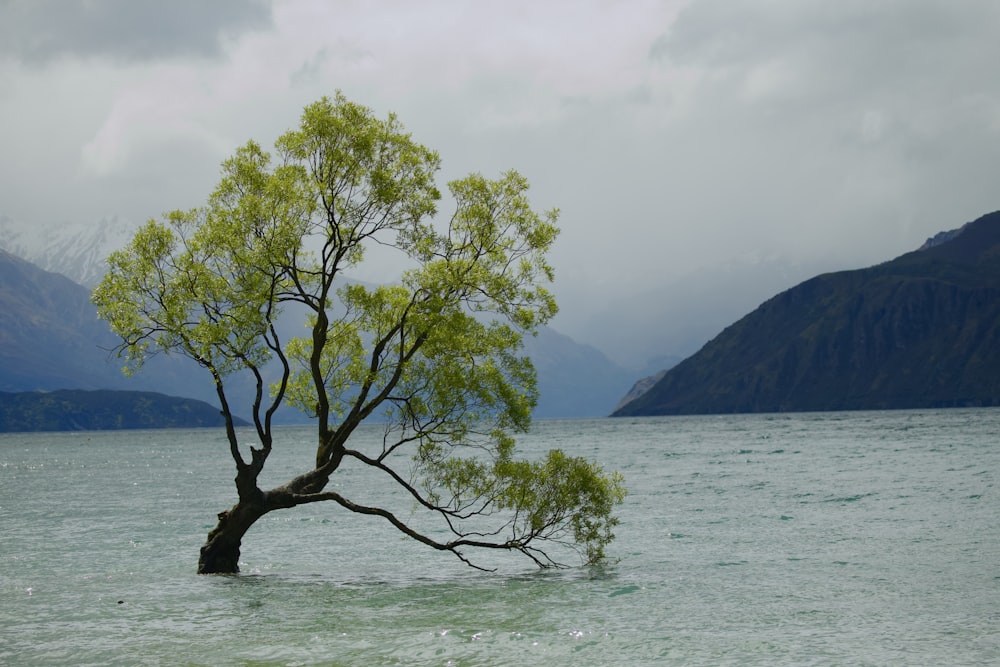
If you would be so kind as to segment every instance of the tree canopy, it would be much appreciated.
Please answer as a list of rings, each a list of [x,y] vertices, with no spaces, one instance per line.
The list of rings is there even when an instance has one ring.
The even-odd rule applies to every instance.
[[[576,548],[587,563],[600,561],[618,520],[611,514],[624,495],[621,477],[589,461],[554,450],[537,462],[516,459],[514,435],[527,431],[537,395],[533,365],[520,351],[522,337],[533,333],[556,313],[556,302],[547,287],[554,275],[546,255],[557,235],[557,211],[537,212],[529,205],[527,179],[511,170],[492,180],[476,173],[448,184],[455,211],[445,221],[437,217],[439,155],[414,141],[393,114],[384,119],[340,94],[306,106],[299,127],[280,136],[272,153],[250,140],[222,164],[221,180],[203,208],[173,212],[144,224],[127,247],[109,256],[109,272],[92,295],[100,315],[120,337],[127,372],[137,371],[152,353],[177,353],[191,358],[211,373],[225,418],[230,454],[236,467],[237,504],[223,514],[201,551],[200,572],[238,572],[240,540],[248,528],[265,512],[327,500],[351,511],[380,516],[406,535],[474,564],[468,552],[476,548],[518,551],[544,567],[562,564],[551,547],[561,543]],[[257,482],[274,444],[274,413],[285,402],[315,418],[317,437],[314,467],[275,489],[262,490]],[[446,529],[448,538],[430,537],[385,507],[361,504],[327,487],[331,477],[347,459],[370,467]],[[406,268],[398,282],[375,287],[348,280],[351,273],[375,247],[397,250]],[[378,449],[353,448],[351,436],[366,419],[384,425],[384,437]],[[249,379],[255,388],[252,406],[230,405],[231,387]],[[284,336],[278,323],[282,317],[305,317],[305,336]],[[251,442],[233,426],[238,409],[252,419]]]

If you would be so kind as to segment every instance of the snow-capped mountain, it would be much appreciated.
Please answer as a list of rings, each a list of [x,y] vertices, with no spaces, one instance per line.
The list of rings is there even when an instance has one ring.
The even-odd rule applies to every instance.
[[[89,223],[37,224],[18,221],[6,216],[0,216],[0,248],[48,271],[59,273],[80,284],[90,287],[96,285],[106,271],[105,260],[110,253],[126,245],[138,227],[135,223],[116,216]]]

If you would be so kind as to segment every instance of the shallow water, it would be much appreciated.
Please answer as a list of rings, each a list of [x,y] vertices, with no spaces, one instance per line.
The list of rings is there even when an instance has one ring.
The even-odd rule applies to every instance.
[[[1000,665],[1000,409],[983,409],[538,422],[521,446],[527,455],[556,446],[623,471],[629,490],[611,554],[620,560],[609,567],[540,572],[515,556],[497,560],[498,574],[481,573],[401,537],[378,520],[351,516],[332,506],[313,505],[267,516],[245,540],[240,577],[195,576],[197,551],[218,512],[233,503],[232,474],[221,434],[210,430],[0,435],[0,664],[22,665]],[[308,462],[310,433],[300,428],[284,429],[271,480],[278,483]],[[351,493],[359,482],[348,475],[336,482]]]

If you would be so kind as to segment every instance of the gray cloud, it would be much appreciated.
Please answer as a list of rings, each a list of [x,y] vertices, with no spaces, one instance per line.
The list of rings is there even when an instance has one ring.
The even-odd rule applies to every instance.
[[[697,111],[687,124],[710,144],[722,135],[730,147],[716,143],[709,148],[745,158],[754,137],[765,138],[767,154],[760,154],[762,168],[791,177],[814,166],[818,170],[811,182],[834,196],[839,192],[834,178],[859,182],[867,172],[870,191],[904,204],[921,202],[935,186],[949,191],[935,201],[946,206],[921,212],[926,218],[957,204],[983,198],[979,175],[990,172],[999,161],[1000,77],[994,76],[995,63],[1000,61],[1000,40],[995,38],[1000,21],[1000,4],[986,0],[957,3],[937,0],[846,0],[834,3],[810,0],[782,3],[762,3],[743,0],[702,0],[690,4],[651,49],[652,61],[664,67],[676,67],[697,73],[691,106]],[[794,199],[794,191],[782,195]]]
[[[214,57],[221,53],[222,39],[269,26],[271,22],[271,8],[268,0],[4,0],[0,5],[0,54],[30,64],[44,64],[60,57],[100,57],[123,61],[147,61],[181,56]]]
[[[266,5],[203,3],[0,1],[0,142],[8,159],[0,162],[0,212],[25,221],[78,223],[114,215],[135,220],[201,203],[218,178],[218,162],[249,137],[266,145],[294,122],[303,105],[337,89],[382,114],[394,110],[417,139],[442,153],[445,180],[476,170],[491,175],[513,166],[530,178],[535,205],[562,208],[562,232],[553,253],[560,311],[555,328],[637,367],[653,355],[687,353],[773,293],[820,271],[867,266],[913,249],[936,232],[958,226],[1000,206],[995,177],[1000,167],[1000,78],[992,73],[1000,59],[1000,4],[992,0],[701,0],[628,3],[511,0],[500,9],[460,0],[359,2],[288,0]]]
[[[957,3],[934,0],[891,0],[876,3],[865,0],[845,0],[836,3],[808,0],[775,5],[743,0],[701,0],[690,5],[651,49],[654,58],[714,71],[723,83],[743,81],[768,65],[786,66],[789,77],[782,91],[784,104],[797,101],[819,106],[907,95],[907,101],[963,95],[985,89],[995,95],[1000,89],[1000,79],[992,74],[993,65],[1000,56],[1000,40],[995,39],[996,26],[1000,23],[1000,5],[990,0],[973,0]]]

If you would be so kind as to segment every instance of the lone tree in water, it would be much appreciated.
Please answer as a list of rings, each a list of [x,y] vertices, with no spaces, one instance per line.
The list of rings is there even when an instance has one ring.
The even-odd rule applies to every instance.
[[[352,512],[380,517],[405,535],[475,566],[468,553],[474,549],[518,551],[542,567],[560,566],[557,545],[572,545],[588,563],[600,561],[617,522],[611,511],[625,497],[620,475],[555,449],[539,461],[516,460],[513,433],[527,431],[538,393],[531,361],[519,354],[522,335],[533,333],[556,313],[556,304],[545,286],[553,277],[545,255],[557,235],[556,212],[535,213],[526,198],[527,180],[512,170],[494,181],[475,174],[448,184],[456,208],[448,221],[436,224],[438,154],[413,141],[393,114],[384,120],[339,94],[307,106],[299,127],[278,138],[273,156],[251,140],[222,165],[222,180],[203,208],[173,212],[142,227],[127,247],[109,256],[109,271],[92,296],[100,315],[123,340],[118,349],[131,373],[150,355],[163,350],[188,356],[210,372],[225,416],[229,450],[236,467],[237,503],[220,514],[200,553],[199,573],[237,573],[242,537],[259,518],[272,511],[328,500]],[[263,490],[258,482],[274,445],[273,414],[286,401],[316,419],[317,441],[314,467],[275,488]],[[373,246],[393,247],[409,260],[399,283],[371,288],[344,279]],[[330,487],[331,477],[351,463],[369,468],[385,482],[385,503],[361,503]],[[256,383],[255,400],[243,408],[252,415],[253,429],[236,432],[229,393],[246,377]],[[355,431],[368,417],[377,418],[384,432],[378,445],[356,446]],[[283,339],[277,322],[287,308],[287,317],[306,312],[305,336]],[[418,511],[406,516],[387,501],[401,490]]]

